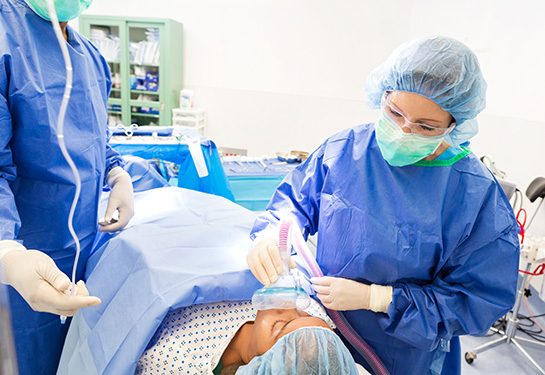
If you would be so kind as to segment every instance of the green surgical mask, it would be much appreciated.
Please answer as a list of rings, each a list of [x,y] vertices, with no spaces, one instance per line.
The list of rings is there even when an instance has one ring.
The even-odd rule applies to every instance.
[[[415,163],[434,153],[442,142],[444,137],[429,137],[411,133],[406,133],[393,121],[385,114],[381,112],[381,116],[375,125],[375,132],[378,145],[385,160],[392,166],[398,167],[410,165]]]
[[[53,0],[57,16],[59,22],[65,22],[76,18],[84,11],[88,8],[92,1],[93,0]],[[34,12],[47,21],[51,21],[48,8],[47,0],[24,0],[31,8]]]

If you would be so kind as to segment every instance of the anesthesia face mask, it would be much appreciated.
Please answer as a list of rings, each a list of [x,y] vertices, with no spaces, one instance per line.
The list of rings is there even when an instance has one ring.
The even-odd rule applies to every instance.
[[[252,303],[253,307],[259,310],[278,309],[292,309],[305,310],[310,304],[310,297],[302,287],[298,279],[295,278],[289,267],[291,247],[291,221],[287,220],[282,220],[280,224],[279,237],[279,247],[283,268],[283,272],[278,277],[278,281],[267,287],[261,288],[255,292],[252,298]]]

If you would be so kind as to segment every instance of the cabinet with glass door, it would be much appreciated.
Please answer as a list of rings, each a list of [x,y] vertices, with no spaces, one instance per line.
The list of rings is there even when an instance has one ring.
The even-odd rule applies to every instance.
[[[109,124],[138,125],[158,125],[167,126],[172,125],[172,109],[178,106],[179,91],[182,87],[183,29],[181,24],[171,19],[131,18],[104,16],[82,15],[79,19],[80,31],[94,43],[108,62],[112,77],[112,89],[108,102]]]

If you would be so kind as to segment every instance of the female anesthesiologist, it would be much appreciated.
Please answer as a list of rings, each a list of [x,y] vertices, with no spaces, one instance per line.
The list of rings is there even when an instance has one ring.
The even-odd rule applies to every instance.
[[[348,321],[378,355],[392,374],[460,374],[461,359],[458,335],[484,334],[497,319],[510,310],[515,300],[519,258],[518,227],[509,202],[493,176],[470,150],[466,142],[477,133],[476,116],[484,109],[486,85],[475,54],[459,41],[444,37],[426,37],[409,42],[397,48],[389,59],[370,74],[366,84],[367,101],[371,108],[380,108],[380,116],[377,122],[348,129],[330,137],[300,166],[287,176],[277,189],[265,212],[258,217],[253,230],[254,246],[247,258],[253,274],[265,285],[275,281],[282,268],[273,229],[282,217],[292,217],[306,236],[318,233],[317,260],[325,277],[311,279],[317,296],[326,308],[342,311]],[[356,350],[351,350],[357,362],[366,365]]]

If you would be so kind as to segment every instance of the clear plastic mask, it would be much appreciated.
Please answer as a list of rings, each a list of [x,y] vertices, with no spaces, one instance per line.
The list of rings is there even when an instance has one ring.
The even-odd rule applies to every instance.
[[[304,310],[310,306],[310,297],[291,273],[288,271],[287,275],[281,273],[277,282],[272,284],[268,287],[261,288],[254,293],[252,299],[252,303],[253,307],[259,310],[278,309],[293,309]]]
[[[267,287],[261,288],[255,292],[252,298],[252,303],[253,307],[259,310],[278,309],[292,309],[305,310],[310,304],[310,297],[302,287],[299,279],[297,279],[291,271],[289,266],[291,249],[291,221],[287,220],[282,220],[280,224],[279,235],[279,249],[283,267],[283,272],[278,277],[278,281]]]

